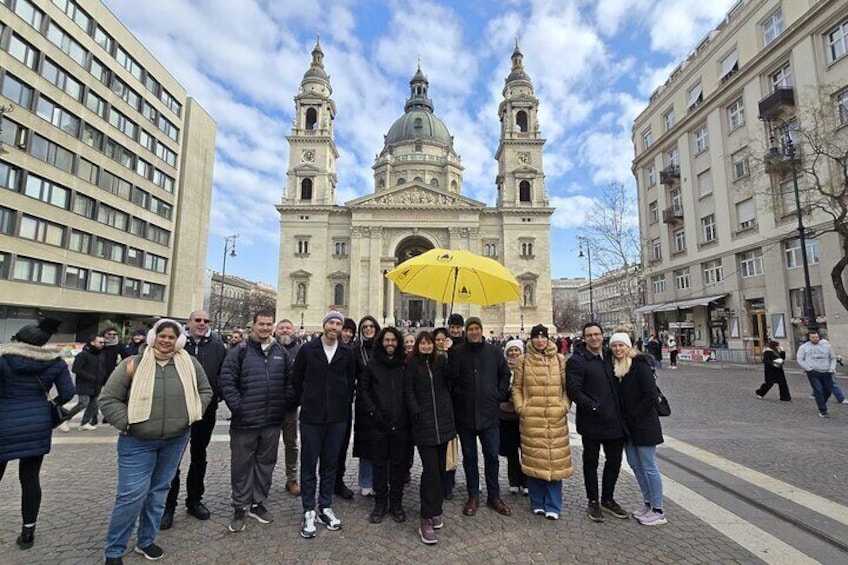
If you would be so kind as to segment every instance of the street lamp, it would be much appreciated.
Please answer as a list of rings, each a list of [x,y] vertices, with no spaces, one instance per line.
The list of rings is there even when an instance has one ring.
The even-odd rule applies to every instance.
[[[224,320],[223,315],[223,307],[225,288],[226,266],[228,254],[233,257],[237,256],[235,248],[236,241],[239,236],[237,233],[226,237],[223,255],[221,278],[221,287],[218,308],[218,330],[219,332],[223,331]]]
[[[525,329],[524,324],[524,316],[523,311],[520,315],[520,320],[521,324],[520,329],[522,339],[524,334]]]
[[[790,133],[790,124],[778,117],[768,117],[760,116],[759,119],[769,124],[769,137],[771,145],[765,159],[767,165],[781,162],[785,159],[789,160],[791,170],[796,210],[798,237],[801,251],[804,281],[804,303],[803,314],[806,321],[807,328],[811,330],[818,328],[812,296],[812,291],[806,243],[806,232],[803,220],[803,211],[801,207],[800,193],[798,180],[796,146]],[[780,130],[784,147],[779,149],[775,135],[775,129]]]
[[[587,241],[582,238],[579,238],[580,246],[579,258],[584,258],[584,254],[583,250],[584,244],[586,249],[586,256],[588,263],[589,291],[590,313],[590,321],[595,321],[593,298],[592,276],[591,261],[591,249]]]
[[[303,332],[304,328],[304,314],[302,311],[300,314],[300,327],[301,333]]]

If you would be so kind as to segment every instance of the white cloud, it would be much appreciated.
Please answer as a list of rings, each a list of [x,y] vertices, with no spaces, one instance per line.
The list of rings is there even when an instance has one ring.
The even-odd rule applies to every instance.
[[[552,220],[552,225],[559,228],[566,229],[578,228],[587,224],[593,208],[597,203],[592,197],[581,195],[574,196],[555,196],[550,198],[550,202],[551,206],[556,208]]]

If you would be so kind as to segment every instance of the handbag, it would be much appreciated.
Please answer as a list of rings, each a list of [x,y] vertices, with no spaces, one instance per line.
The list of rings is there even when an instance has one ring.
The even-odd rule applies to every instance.
[[[657,392],[658,394],[656,408],[659,417],[666,417],[671,415],[671,409],[667,398],[663,394],[657,385]]]
[[[515,410],[514,404],[511,401],[499,402],[499,407],[500,419],[503,421],[519,421],[519,416]]]
[[[51,418],[51,427],[55,428],[71,418],[73,414],[62,406],[55,403],[54,400],[49,397],[49,389],[44,387],[44,385],[39,376],[34,376],[34,377],[45,394],[49,407]]]

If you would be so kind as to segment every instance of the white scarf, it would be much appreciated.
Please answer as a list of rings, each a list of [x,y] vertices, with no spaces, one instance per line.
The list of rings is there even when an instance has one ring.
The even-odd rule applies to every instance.
[[[128,423],[133,424],[147,421],[150,417],[154,388],[157,361],[155,357],[154,347],[150,346],[143,351],[141,362],[135,370],[130,391],[128,406]],[[183,387],[188,415],[188,425],[201,419],[203,414],[202,404],[197,386],[195,367],[190,355],[186,351],[181,349],[173,354],[173,360]]]

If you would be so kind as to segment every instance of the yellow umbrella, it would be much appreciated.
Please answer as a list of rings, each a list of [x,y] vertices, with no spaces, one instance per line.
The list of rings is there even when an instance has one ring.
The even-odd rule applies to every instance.
[[[394,282],[402,292],[432,299],[442,303],[451,303],[451,311],[454,303],[476,304],[484,306],[521,300],[520,287],[514,276],[500,263],[492,259],[480,256],[469,251],[441,249],[437,248],[407,260],[388,273],[386,277]]]

